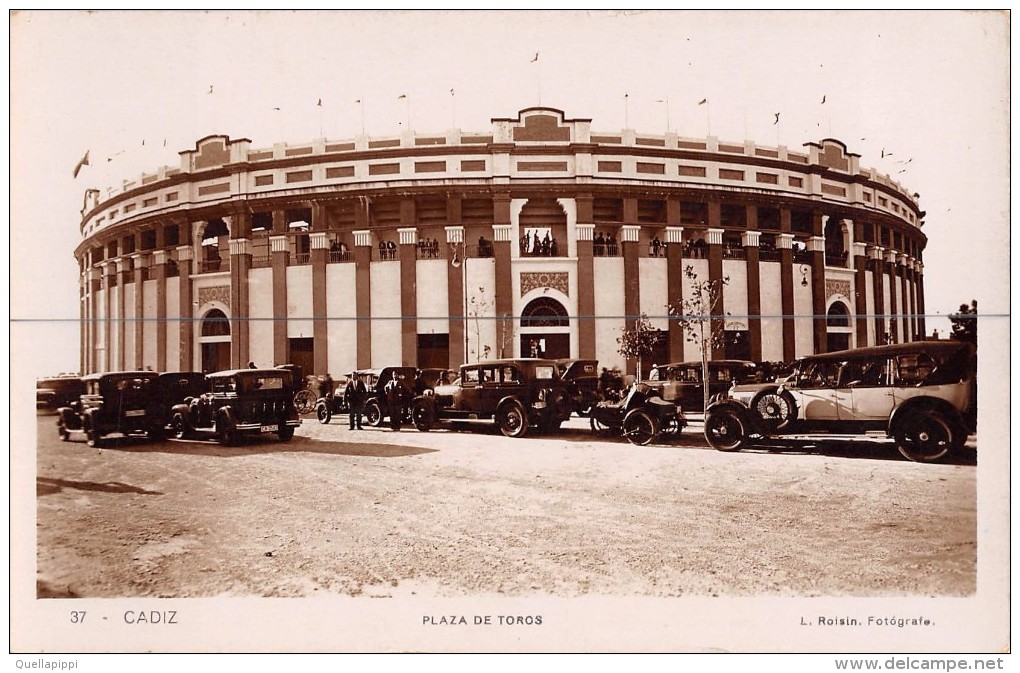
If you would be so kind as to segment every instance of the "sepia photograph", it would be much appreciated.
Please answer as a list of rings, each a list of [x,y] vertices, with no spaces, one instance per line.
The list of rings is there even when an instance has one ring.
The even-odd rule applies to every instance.
[[[1010,652],[1009,11],[665,10],[10,11],[10,655],[17,668],[77,665],[76,655],[152,653],[665,653],[697,656],[707,671],[749,662],[742,655],[782,654],[796,667],[934,668],[948,654],[974,668],[996,668]]]

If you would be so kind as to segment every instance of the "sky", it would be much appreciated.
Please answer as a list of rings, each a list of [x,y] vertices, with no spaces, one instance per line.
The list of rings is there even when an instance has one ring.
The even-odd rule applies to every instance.
[[[1009,17],[1001,12],[923,11],[513,11],[370,11],[358,12],[20,11],[10,16],[11,311],[12,361],[34,376],[79,370],[78,275],[74,256],[85,189],[110,187],[179,162],[179,153],[211,133],[251,139],[253,148],[326,139],[398,135],[409,125],[414,132],[489,131],[491,118],[513,117],[523,108],[540,105],[562,109],[568,117],[591,118],[593,131],[677,132],[681,135],[799,148],[828,136],[843,141],[865,166],[887,174],[920,196],[929,244],[924,254],[926,310],[942,317],[974,298],[988,321],[1009,313]],[[87,150],[91,162],[73,179],[72,170]],[[927,326],[948,333],[948,320],[932,317]]]

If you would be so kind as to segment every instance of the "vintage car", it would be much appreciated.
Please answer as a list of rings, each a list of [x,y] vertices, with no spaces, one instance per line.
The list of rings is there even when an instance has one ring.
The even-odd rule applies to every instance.
[[[623,398],[618,401],[602,401],[590,409],[590,423],[593,431],[597,434],[621,434],[634,444],[645,446],[663,435],[677,435],[686,425],[686,419],[676,403],[663,399],[661,390],[644,382],[633,383]]]
[[[704,411],[704,390],[701,361],[687,361],[654,366],[650,372],[648,384],[661,390],[663,399],[676,403],[686,413],[700,413]],[[710,360],[708,364],[708,379],[709,397],[727,390],[735,383],[743,383],[753,380],[758,370],[755,363],[742,360]]]
[[[407,387],[407,396],[408,403],[405,407],[403,421],[410,422],[410,401],[413,397],[413,388],[416,372],[416,367],[384,367],[380,368],[359,370],[351,373],[348,378],[349,382],[359,375],[365,383],[367,392],[363,405],[363,411],[365,422],[374,427],[382,427],[388,416],[388,405],[384,390],[385,386],[392,378],[394,371]],[[320,423],[328,424],[333,414],[348,411],[348,403],[345,385],[341,394],[333,396],[333,399],[319,398],[315,405],[316,415]]]
[[[160,417],[166,419],[168,429],[173,415],[173,408],[180,404],[188,404],[193,399],[207,392],[209,388],[209,384],[205,374],[201,372],[168,372],[159,374],[155,382],[155,392],[159,400],[160,409],[159,413]]]
[[[453,384],[438,386],[415,399],[411,413],[414,424],[420,431],[427,431],[444,421],[494,421],[504,435],[511,437],[523,437],[533,425],[545,432],[555,431],[571,414],[573,406],[566,384],[560,379],[555,360],[531,358],[493,360],[461,366],[459,379]]]
[[[64,375],[60,376],[38,379],[36,384],[37,402],[37,410],[49,410],[54,411],[62,407],[68,406],[78,401],[83,391],[83,382],[80,376],[73,375]]]
[[[90,447],[101,447],[105,436],[113,434],[129,435],[144,434],[155,440],[163,440],[167,418],[163,411],[157,384],[158,374],[150,371],[124,371],[88,375],[82,378],[82,392],[78,401],[58,409],[58,432],[62,440],[69,441],[72,432],[83,432]]]
[[[587,415],[590,409],[602,400],[599,391],[598,360],[570,359],[557,359],[556,362],[561,379],[565,381],[574,405],[574,410],[581,416]]]
[[[225,445],[236,444],[245,434],[275,433],[281,441],[289,441],[301,422],[294,404],[294,382],[292,373],[285,369],[240,369],[207,374],[208,391],[172,407],[171,429],[177,438],[186,438],[201,430],[214,431],[220,442]]]
[[[713,398],[705,417],[705,435],[710,444],[721,451],[733,451],[766,439],[795,434],[857,434],[879,431],[894,439],[901,454],[910,460],[928,462],[941,460],[963,445],[974,426],[976,352],[964,342],[943,340],[914,342],[841,351],[799,359],[793,376],[781,383],[737,385]]]

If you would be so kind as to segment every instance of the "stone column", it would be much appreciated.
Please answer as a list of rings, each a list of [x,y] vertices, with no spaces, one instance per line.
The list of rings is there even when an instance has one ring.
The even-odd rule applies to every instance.
[[[814,352],[818,354],[827,352],[827,320],[825,286],[825,241],[823,236],[813,236],[807,241],[807,246],[811,259],[812,291],[812,320]]]
[[[372,353],[371,274],[370,269],[372,248],[370,230],[354,230],[355,247],[354,254],[356,268],[355,275],[355,298],[357,329],[357,365],[358,369],[372,367]]]
[[[852,247],[854,278],[854,305],[857,347],[868,345],[867,334],[867,304],[866,299],[867,287],[866,278],[867,256],[867,246],[863,243],[855,242]]]
[[[105,372],[112,371],[114,367],[113,350],[113,321],[112,316],[113,284],[116,280],[117,267],[120,262],[111,261],[103,263],[105,298],[105,344],[103,370]],[[122,327],[122,316],[118,315],[118,321]]]
[[[144,323],[153,317],[144,315],[144,276],[149,257],[140,253],[131,254],[134,269],[133,273],[134,279],[134,323],[133,327],[134,341],[133,357],[135,369],[142,369],[153,364],[143,362],[144,356]]]
[[[889,328],[885,310],[884,291],[884,267],[883,263],[884,253],[884,248],[880,246],[873,246],[868,249],[872,265],[873,291],[874,301],[875,339],[877,345],[881,345],[886,343],[885,335]]]
[[[916,263],[915,286],[917,310],[918,316],[918,326],[919,332],[922,336],[926,335],[924,294],[923,273],[923,263],[918,259]]]
[[[398,231],[400,264],[402,366],[417,366],[417,329],[416,254],[418,238],[418,233],[416,227],[400,227]]]
[[[896,254],[894,250],[885,250],[884,273],[888,276],[889,288],[889,318],[891,341],[895,343],[901,342],[899,331],[899,318],[898,299],[896,291],[896,275],[895,262]]]
[[[910,282],[907,254],[898,253],[896,265],[898,269],[901,282],[901,309],[903,330],[902,339],[905,342],[914,340],[913,326],[914,320],[914,311],[910,301],[910,294],[909,290]]]
[[[248,273],[251,267],[251,241],[247,238],[230,238],[229,242],[230,258],[231,334],[231,367],[236,368],[244,368],[249,361],[249,284]]]
[[[587,223],[578,223],[575,227],[577,239],[574,246],[577,254],[577,276],[578,340],[579,358],[594,359],[596,355],[595,288],[593,249],[594,226],[590,218],[592,199],[584,201],[579,200],[578,205],[579,213],[584,213],[587,219]]]
[[[620,241],[624,263],[624,288],[625,325],[628,330],[633,329],[641,313],[640,304],[639,242],[640,226],[635,224],[626,224],[621,227],[620,234]],[[636,360],[631,370],[631,362],[627,364],[629,374],[636,374]]]
[[[151,268],[157,284],[156,311],[156,370],[163,372],[167,371],[167,265],[169,258],[168,250],[162,249],[153,252],[152,256],[153,264]]]
[[[789,362],[796,359],[796,328],[793,289],[793,275],[794,269],[792,249],[794,235],[790,233],[780,233],[777,237],[777,245],[780,255],[781,304],[783,332],[783,360]],[[781,219],[785,213],[788,217],[789,211],[784,209],[781,211]]]
[[[510,223],[493,224],[493,233],[494,277],[495,283],[494,300],[494,308],[497,319],[497,332],[505,316],[513,316],[513,287],[511,258],[512,254],[513,227]]]
[[[706,230],[706,239],[708,253],[709,280],[718,290],[717,302],[711,316],[709,335],[714,337],[723,335],[725,328],[725,308],[724,297],[725,289],[723,284],[722,259],[723,229],[714,227]],[[712,343],[711,348],[711,359],[723,359],[725,355],[725,346]],[[718,212],[718,203],[715,209],[710,202],[709,207],[709,223],[718,223],[718,219],[713,219],[713,212]],[[717,340],[713,338],[713,342]]]
[[[327,289],[326,271],[329,255],[329,245],[328,234],[324,231],[313,231],[309,234],[312,271],[313,358],[314,373],[320,375],[328,373],[328,346]],[[320,227],[324,226],[324,217],[313,215],[313,219],[318,219]]]
[[[287,277],[286,270],[289,263],[289,237],[285,235],[271,235],[269,239],[270,243],[270,260],[272,271],[273,312],[273,355],[274,365],[288,364],[289,354],[287,333],[288,315],[287,305],[288,299]],[[277,218],[276,213],[282,211],[274,211],[274,231]]]
[[[747,305],[748,334],[751,360],[759,363],[762,358],[761,304],[760,285],[759,246],[760,232],[756,230],[747,230],[741,234],[742,245],[744,249],[746,261]]]
[[[667,300],[670,312],[682,312],[683,290],[686,282],[684,274],[683,241],[683,226],[666,226],[664,235],[666,249],[667,279]],[[668,359],[672,362],[684,360],[685,337],[684,328],[680,321],[671,318],[668,323]]]
[[[454,260],[451,255],[450,263],[447,265],[448,279],[449,347],[449,368],[458,369],[461,364],[465,363],[466,353],[464,338],[466,331],[466,312],[464,304],[464,267],[465,259],[464,226],[445,226],[447,244],[456,256],[457,266],[453,265]]]
[[[117,355],[115,363],[110,365],[119,370],[127,370],[126,338],[127,330],[125,288],[131,276],[131,272],[128,268],[128,256],[121,256],[116,261],[117,297],[118,308],[117,317]]]
[[[193,245],[181,245],[176,248],[179,277],[179,322],[178,327],[179,349],[179,371],[191,371],[199,368],[194,365],[194,328],[193,291],[191,277],[194,263],[193,254]]]

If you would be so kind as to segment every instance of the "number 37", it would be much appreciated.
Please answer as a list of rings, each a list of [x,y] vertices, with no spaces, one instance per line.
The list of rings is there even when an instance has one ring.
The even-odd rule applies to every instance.
[[[70,611],[70,619],[71,623],[78,624],[83,623],[85,619],[86,615],[86,611]]]

